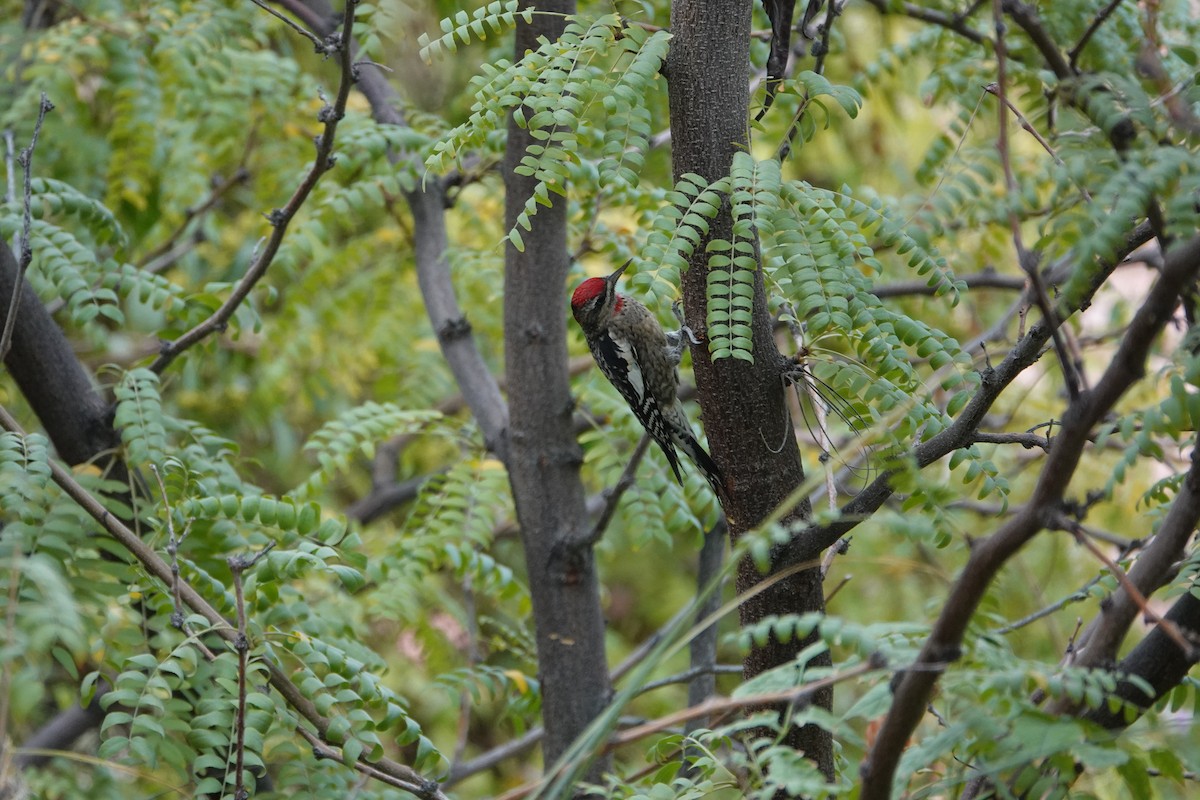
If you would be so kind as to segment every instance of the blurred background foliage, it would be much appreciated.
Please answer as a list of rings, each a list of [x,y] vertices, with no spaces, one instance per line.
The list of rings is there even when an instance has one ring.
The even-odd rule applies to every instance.
[[[336,89],[337,69],[285,26],[248,3],[194,1],[50,3],[55,24],[37,32],[22,29],[22,2],[0,1],[0,39],[6,99],[0,121],[18,147],[29,140],[41,91],[54,102],[35,155],[35,256],[29,278],[117,408],[129,459],[141,470],[133,513],[156,548],[165,548],[166,519],[196,520],[179,553],[187,579],[228,606],[227,555],[280,542],[248,589],[258,650],[317,680],[311,692],[353,723],[360,746],[439,772],[537,725],[538,696],[528,594],[504,468],[486,453],[439,352],[414,275],[411,220],[402,189],[440,177],[389,162],[389,149],[432,154],[435,141],[470,118],[478,66],[512,57],[508,31],[424,63],[415,40],[459,5],[381,0],[362,7],[357,36],[405,96],[410,129],[383,129],[355,95],[337,141],[338,163],[300,213],[277,260],[226,333],[188,353],[159,380],[142,370],[159,346],[209,315],[243,273],[269,227],[262,216],[285,201],[312,157],[318,110]],[[1006,214],[1013,209],[1049,260],[1074,254],[1099,225],[1076,187],[1100,187],[1117,168],[1103,131],[1046,91],[1046,75],[1026,39],[1013,35],[1010,99],[1058,151],[1060,169],[1031,135],[1009,126],[1019,197],[1003,195],[991,51],[949,31],[876,9],[887,3],[850,3],[833,28],[824,77],[862,99],[854,118],[829,99],[783,166],[781,178],[880,205],[956,277],[989,272],[1019,278]],[[203,718],[205,695],[230,678],[231,652],[206,665],[168,623],[171,600],[136,569],[99,557],[108,545],[40,473],[48,444],[37,438],[0,449],[1,579],[13,611],[1,655],[7,680],[7,737],[17,745],[77,698],[83,677],[98,671],[147,722],[119,720],[101,732],[99,756],[60,757],[26,779],[42,798],[199,796],[222,771],[195,758],[228,745],[228,705]],[[935,705],[970,728],[943,742],[933,718],[923,730],[911,796],[952,796],[967,770],[959,759],[986,758],[999,739],[1050,737],[1026,696],[1049,684],[1081,618],[1089,619],[1113,579],[1066,535],[1046,533],[1025,549],[988,594],[966,661],[949,676]],[[970,544],[1030,491],[1040,451],[983,443],[961,464],[904,473],[903,497],[857,528],[848,552],[832,561],[830,613],[850,626],[887,623],[901,653],[928,627]],[[613,665],[659,629],[693,596],[696,547],[716,508],[699,478],[677,487],[660,452],[650,451],[599,549]],[[613,185],[587,152],[571,175],[572,241],[580,275],[602,273],[643,249],[671,185],[665,82],[659,77],[640,100],[651,134],[634,184]],[[487,363],[502,371],[502,136],[473,152],[449,215],[453,280]],[[1112,488],[1088,518],[1117,541],[1147,537],[1170,495],[1150,491],[1182,469],[1193,429],[1164,423],[1148,439],[1116,435],[1081,466],[1077,486]],[[1112,799],[1140,785],[1130,764],[1158,770],[1147,796],[1188,796],[1181,773],[1200,769],[1190,678],[1177,700],[1122,739],[1097,745],[1077,790]],[[954,355],[965,380],[1016,337],[1011,288],[896,295],[886,306],[966,344],[1008,318],[994,345]],[[641,433],[573,337],[585,483],[595,494],[616,482]],[[270,698],[254,753],[272,767],[273,797],[348,796],[354,773],[310,757]],[[1149,268],[1128,266],[1070,326],[1096,374],[1149,281]],[[1025,431],[1051,422],[1063,407],[1061,373],[1048,355],[993,407],[986,430]],[[854,428],[876,438],[880,448],[842,486],[852,493],[900,440],[887,438],[896,414],[851,394],[848,425],[832,418],[833,465],[854,459]],[[1195,108],[1195,4],[1156,2],[1164,63],[1184,100]],[[1132,81],[1143,10],[1124,3],[1081,55],[1082,67]],[[827,327],[808,342],[814,369],[845,397],[862,380],[885,380],[846,332]],[[869,738],[886,675],[840,686],[834,716],[847,714],[840,752],[848,782]],[[378,453],[394,457],[398,479],[425,478],[417,496],[367,524],[340,515],[370,493]],[[1170,375],[1194,376],[1192,364],[1174,356],[1175,330],[1121,409],[1133,419],[1169,396]],[[453,788],[461,796],[489,796],[538,776],[537,758],[525,754]],[[754,129],[752,157],[771,158],[802,101],[793,85]],[[879,288],[917,279],[906,255],[881,239],[875,267],[841,264]],[[1037,3],[1044,22],[1061,42],[1077,41],[1098,2]],[[683,684],[642,696],[626,712],[650,720],[685,705]],[[648,790],[645,743],[618,751],[628,796]],[[678,277],[640,262],[634,288],[665,302]],[[923,402],[940,414],[953,393],[930,387],[928,357],[910,353]],[[617,2],[632,25],[667,26],[666,2]],[[1196,190],[1195,136],[1172,180],[1155,178],[1166,193]],[[808,404],[795,411],[807,469],[823,471]],[[33,431],[37,422],[5,373],[0,398]],[[773,311],[806,300],[771,270]],[[19,228],[19,201],[0,208],[0,231],[10,241]],[[1012,623],[1068,597],[1060,610],[1018,628]],[[165,475],[167,503],[145,469],[153,462]],[[687,668],[682,654],[659,666],[659,678]],[[739,662],[738,642],[724,639],[721,663]],[[751,51],[760,71],[769,45],[760,34]],[[603,114],[593,114],[580,138],[603,131]],[[1168,128],[1157,100],[1140,110]],[[990,36],[986,9],[968,24]],[[162,686],[136,684],[148,665]],[[836,664],[854,650],[833,638]],[[268,516],[259,505],[277,498],[284,511]],[[368,783],[360,797],[397,794]],[[799,54],[794,70],[812,69],[812,55]],[[78,473],[102,490],[103,475]],[[1141,166],[1160,165],[1149,146]],[[613,9],[582,4],[585,16]],[[956,3],[927,4],[953,15]],[[770,27],[756,8],[755,31]]]

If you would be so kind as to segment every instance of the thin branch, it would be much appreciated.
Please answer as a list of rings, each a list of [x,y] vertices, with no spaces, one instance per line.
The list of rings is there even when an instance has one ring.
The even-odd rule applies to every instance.
[[[900,13],[913,19],[937,25],[955,33],[977,44],[983,44],[987,41],[985,35],[977,31],[966,24],[966,18],[962,15],[952,15],[909,2],[904,2],[899,5]],[[894,13],[895,4],[885,0],[866,0],[882,14],[886,15]]]
[[[448,776],[442,783],[443,788],[447,788],[471,776],[487,770],[508,759],[524,753],[538,744],[544,736],[544,727],[538,726],[527,731],[524,735],[500,745],[473,759],[457,764],[452,767]]]
[[[111,513],[65,469],[56,461],[50,461],[51,479],[123,548],[140,563],[149,575],[169,587],[172,583],[172,569],[157,553],[126,525]],[[313,726],[323,747],[332,721],[319,711],[313,701],[307,698],[278,664],[266,659],[265,664],[270,685],[297,714]],[[408,766],[387,758],[371,763],[369,771],[373,776],[384,775],[394,786],[396,781],[404,782],[405,788],[424,800],[446,800],[437,783],[426,778]],[[235,644],[239,633],[210,603],[186,582],[180,584],[180,596],[185,604],[208,621],[214,633]],[[0,405],[0,428],[24,437],[26,432],[4,407]],[[360,761],[352,765],[363,772],[368,765]],[[301,730],[302,734],[309,735],[309,731]]]
[[[5,202],[14,203],[16,199],[16,189],[15,182],[16,178],[15,163],[15,138],[12,128],[4,129],[5,152],[6,184]],[[13,248],[16,252],[20,250],[19,241],[16,241]]]
[[[420,798],[435,798],[439,800],[449,800],[441,791],[437,782],[425,779],[415,780],[405,777],[400,777],[385,768],[384,762],[368,762],[356,760],[352,767],[365,776],[410,793]],[[314,755],[318,758],[332,760],[345,763],[345,755],[341,748],[332,745],[316,734],[303,727],[296,727],[297,733],[312,745]]]
[[[650,434],[644,433],[632,454],[629,461],[615,485],[606,494],[605,505],[590,533],[583,541],[575,543],[579,546],[591,546],[600,541],[606,529],[614,516],[622,496],[634,483],[637,468],[647,451],[651,440]]]
[[[1109,4],[1099,11],[1077,43],[1068,53],[1068,62],[1072,70],[1076,68],[1079,57],[1093,36],[1124,0],[1110,0]]]
[[[1073,401],[1080,395],[1081,380],[1076,363],[1070,356],[1039,270],[1039,255],[1025,248],[1022,237],[1019,218],[1014,207],[1009,209],[1008,218],[1014,247],[1021,267],[1027,276],[1033,298],[1044,318],[1050,321],[1051,337],[1062,371],[1069,399]],[[1008,136],[1007,63],[1007,48],[1003,15],[1004,0],[993,0],[993,19],[995,27],[994,48],[997,60],[997,81],[986,88],[999,99],[999,125],[996,144],[1004,174],[1006,192],[1010,200],[1018,195],[1018,188],[1012,168]]]
[[[1014,621],[993,630],[996,635],[1006,635],[1053,614],[1069,605],[1088,599],[1090,590],[1104,579],[1103,572],[1095,576],[1073,593],[1064,597],[1057,601]],[[1122,551],[1121,558],[1126,556],[1140,545],[1140,540],[1131,540]]]
[[[1059,80],[1067,80],[1075,76],[1076,72],[1064,56],[1054,39],[1042,24],[1036,13],[1035,7],[1020,0],[1002,0],[1003,8],[1030,38],[1052,71]]]
[[[713,664],[702,666],[693,667],[683,672],[650,682],[641,687],[638,694],[644,694],[668,686],[691,682],[694,678],[702,676],[712,676],[724,674],[741,674],[743,670],[742,664]]]
[[[704,542],[699,554],[696,582],[696,624],[701,625],[718,611],[721,603],[722,587],[715,585],[721,578],[728,527],[726,518],[722,515],[715,526],[705,533]],[[691,675],[688,687],[688,706],[700,705],[716,692],[715,670],[718,654],[718,630],[715,622],[711,622],[696,632],[689,642],[689,660]],[[691,733],[691,723],[685,727],[686,732]]]
[[[332,106],[326,104],[318,114],[318,120],[324,123],[324,130],[316,139],[316,152],[313,164],[285,206],[274,210],[267,216],[273,229],[264,248],[259,252],[229,298],[208,318],[172,342],[164,343],[158,357],[151,365],[150,370],[160,373],[187,349],[216,332],[223,331],[234,314],[269,268],[281,245],[288,227],[321,178],[334,164],[333,148],[337,129],[344,114],[351,87],[357,78],[352,65],[352,42],[354,18],[358,0],[347,0],[341,32],[332,34],[324,40],[322,52],[339,52],[341,77],[336,98]]]
[[[803,686],[782,691],[736,698],[715,698],[707,702],[643,724],[629,728],[612,736],[602,747],[603,752],[610,752],[620,747],[661,732],[669,731],[691,720],[720,715],[746,708],[804,702],[811,695],[845,681],[854,679],[870,672],[887,668],[880,657],[872,659],[839,673]],[[563,765],[556,771],[548,773],[538,780],[513,789],[499,796],[496,800],[520,800],[538,792],[551,785],[569,765]]]
[[[1131,583],[1143,595],[1151,594],[1166,583],[1177,570],[1177,563],[1183,556],[1200,517],[1200,448],[1193,448],[1190,466],[1174,500],[1156,532],[1129,571],[1128,576]],[[1139,609],[1135,600],[1123,587],[1114,592],[1080,638],[1078,664],[1085,667],[1107,664],[1116,658],[1118,650]],[[1095,530],[1089,529],[1090,538],[1100,538]]]
[[[823,74],[824,67],[830,48],[830,41],[833,24],[836,18],[841,14],[843,3],[838,0],[828,0],[825,19],[819,44],[813,46],[813,52],[816,56],[813,71],[818,74]]]
[[[1018,444],[1027,449],[1037,448],[1048,451],[1050,446],[1050,440],[1046,437],[1027,432],[1005,433],[997,433],[977,432],[973,438],[973,443],[998,444]]]
[[[886,664],[882,658],[874,656],[868,660],[834,675],[788,690],[738,697],[714,698],[702,704],[681,710],[618,733],[609,740],[604,749],[609,751],[693,720],[740,709],[775,706],[786,703],[799,703],[819,691],[878,670],[886,669]]]
[[[192,633],[188,624],[181,593],[181,573],[178,560],[178,550],[190,529],[191,521],[189,520],[182,533],[177,535],[174,524],[173,512],[165,485],[160,472],[156,464],[151,463],[149,467],[156,480],[162,498],[168,535],[168,540],[166,549],[169,557],[172,576],[171,591],[173,603],[170,621],[173,626],[191,637]],[[197,645],[209,661],[215,660],[215,656],[202,642],[196,640]]]
[[[6,641],[13,642],[16,638],[16,621],[20,598],[19,593],[21,582],[21,564],[23,556],[23,548],[17,546],[12,553],[8,581],[8,595],[6,600],[5,627]],[[11,755],[8,743],[8,727],[11,679],[14,663],[13,659],[5,659],[0,671],[0,743],[4,743],[4,753],[0,754],[0,768],[4,767]],[[7,774],[7,769],[1,769],[0,774]]]
[[[31,202],[32,158],[47,113],[55,108],[49,100],[47,94],[43,92],[40,98],[38,115],[29,145],[20,152],[18,160],[23,172],[23,218],[18,260],[17,274],[0,338],[0,364],[4,361],[10,348],[24,276],[32,260],[31,232],[32,222]]]
[[[269,6],[262,0],[250,0],[256,5],[283,22],[295,31],[312,42],[317,53],[327,56],[332,55],[338,51],[340,44],[320,37]],[[349,28],[345,33],[349,34]]]
[[[1076,520],[1060,514],[1055,521],[1056,527],[1069,532],[1074,536],[1075,540],[1097,558],[1115,578],[1145,619],[1161,626],[1164,632],[1190,657],[1194,646],[1174,624],[1169,622],[1150,608],[1146,598],[1130,580],[1124,569],[1104,554],[1090,541],[1087,529]]]
[[[968,289],[983,288],[1010,290],[1023,290],[1027,284],[1024,278],[1003,274],[993,269],[985,269],[981,272],[967,275],[957,276],[956,280],[965,284]],[[931,285],[927,282],[918,280],[879,285],[872,288],[871,293],[880,298],[899,297],[917,295],[934,296],[946,286],[941,282]]]
[[[1001,90],[999,83],[993,82],[984,86],[985,91],[997,97],[1009,110],[1017,120],[1020,127],[1035,138],[1036,140],[1058,165],[1065,167],[1065,164],[1054,149],[1018,108],[1013,104]]]
[[[245,607],[243,574],[246,570],[252,568],[275,547],[276,542],[272,541],[252,556],[233,555],[228,558],[227,562],[232,574],[235,591],[237,634],[234,640],[234,646],[238,656],[237,701],[235,719],[235,741],[233,746],[235,759],[234,777],[235,781],[235,800],[241,800],[250,797],[244,782],[245,766],[245,734],[248,660],[250,648],[247,617]]]
[[[472,575],[468,572],[464,577],[462,582],[463,602],[462,607],[465,632],[467,636],[466,668],[473,669],[480,663],[480,655],[478,643],[478,630],[477,607]],[[450,772],[454,772],[454,765],[461,762],[469,742],[470,724],[470,716],[472,705],[472,687],[465,685],[460,689],[459,706],[459,716],[457,736],[452,758]]]
[[[250,175],[249,171],[244,167],[238,167],[229,177],[216,179],[207,197],[195,205],[189,207],[185,210],[183,221],[164,241],[141,257],[136,265],[150,272],[161,271],[165,266],[156,263],[179,248],[183,244],[182,240],[193,220],[210,210],[234,187],[247,181]],[[190,250],[193,243],[185,251]],[[149,268],[153,265],[154,269]]]
[[[611,671],[610,680],[614,685],[631,670],[645,660],[671,631],[675,630],[679,623],[694,610],[690,607],[685,605],[665,623],[643,642]]]
[[[1095,388],[1068,405],[1060,430],[1028,502],[991,535],[974,543],[968,561],[958,577],[916,662],[925,669],[905,672],[893,685],[893,702],[862,769],[861,800],[884,800],[890,796],[896,767],[912,733],[924,715],[940,671],[933,666],[960,657],[962,641],[976,608],[999,570],[1024,545],[1054,520],[1066,489],[1080,462],[1092,428],[1145,372],[1147,353],[1176,308],[1181,288],[1190,284],[1200,272],[1200,237],[1194,238],[1168,252],[1162,273],[1130,323],[1129,330]]]

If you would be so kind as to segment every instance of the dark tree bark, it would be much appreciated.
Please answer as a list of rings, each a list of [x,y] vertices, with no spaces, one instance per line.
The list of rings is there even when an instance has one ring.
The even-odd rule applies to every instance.
[[[682,282],[686,317],[703,343],[691,349],[698,395],[712,452],[726,479],[725,509],[733,539],[762,523],[803,481],[804,475],[786,405],[780,369],[782,360],[773,340],[760,266],[755,285],[753,331],[753,364],[732,358],[711,362],[701,321],[706,315],[706,259],[704,241],[697,248]],[[748,147],[750,0],[677,0],[672,5],[671,26],[673,37],[667,65],[675,178],[694,172],[712,182],[728,174],[734,154]],[[754,624],[769,615],[824,611],[824,598],[819,568],[794,573],[740,606],[742,624]],[[788,741],[817,763],[826,776],[833,777],[832,739],[828,733],[812,725],[790,731]],[[811,640],[783,643],[773,640],[751,652],[744,663],[747,679],[791,661]],[[799,541],[773,552],[772,573],[799,564],[803,556]],[[747,591],[765,578],[748,559],[738,566],[737,591]],[[731,221],[727,209],[714,222],[711,237],[730,239]],[[808,516],[807,503],[801,503],[786,514],[783,524],[796,523]],[[813,700],[826,708],[832,703],[831,691],[821,691]]]
[[[27,281],[22,280],[18,288],[18,265],[7,243],[0,241],[0,330],[4,327],[13,292],[20,291],[11,346],[4,363],[62,459],[72,466],[94,461],[113,479],[123,483],[129,479],[125,464],[120,457],[120,435],[112,426],[110,407],[96,389],[88,373],[76,357],[64,333],[46,310]],[[102,721],[104,712],[99,708],[98,696],[87,708],[75,706],[56,715],[23,745],[32,748],[63,749]],[[19,766],[38,766],[40,759],[19,757],[16,761]],[[114,498],[128,505],[128,495]]]
[[[1160,623],[1112,670],[1120,677],[1114,694],[1144,711],[1181,683],[1193,666],[1200,661],[1200,649],[1194,646],[1187,652],[1183,651],[1173,638],[1165,632]],[[1187,592],[1178,599],[1164,618],[1179,629],[1193,642],[1200,633],[1200,602],[1192,592]],[[1083,715],[1087,719],[1113,730],[1124,729],[1141,714],[1127,718],[1123,709],[1114,710],[1105,704]],[[1142,687],[1123,676],[1137,676],[1148,683],[1154,696],[1147,696]]]
[[[108,403],[97,392],[88,373],[79,362],[61,329],[45,309],[29,284],[23,281],[10,350],[5,359],[5,364],[63,460],[72,465],[84,464],[102,454],[115,454],[120,444],[120,437],[112,427]],[[18,265],[7,243],[0,242],[0,329],[4,324],[18,275]]]
[[[510,244],[506,249],[505,306],[506,367],[509,390],[509,472],[526,559],[534,614],[546,736],[542,747],[548,768],[604,707],[610,695],[597,576],[591,544],[579,544],[588,534],[584,494],[578,473],[582,458],[572,425],[573,402],[570,391],[566,339],[566,280],[569,264],[566,234],[567,203],[557,196],[551,208],[539,208],[521,253]],[[511,229],[536,182],[513,171],[534,139],[510,119],[505,163],[506,223]],[[573,0],[539,2],[532,24],[517,25],[516,58],[534,46],[539,35],[554,40],[563,32],[564,15],[575,12]],[[606,762],[598,761],[586,777],[596,779]]]

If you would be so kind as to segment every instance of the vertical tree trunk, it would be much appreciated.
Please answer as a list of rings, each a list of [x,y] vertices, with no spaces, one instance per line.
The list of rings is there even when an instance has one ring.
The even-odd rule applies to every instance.
[[[691,349],[698,394],[712,454],[726,477],[728,496],[725,509],[733,539],[760,524],[803,480],[803,472],[786,405],[779,371],[782,359],[774,343],[760,266],[755,285],[753,321],[753,364],[730,358],[711,362],[700,322],[706,315],[706,255],[703,241],[697,248],[682,282],[686,316],[703,343]],[[667,67],[675,179],[692,172],[712,181],[728,174],[734,153],[748,148],[749,62],[751,0],[674,0],[671,17],[672,42]],[[769,615],[825,610],[820,572],[816,567],[793,574],[740,606],[742,624],[754,624]],[[829,733],[812,725],[790,731],[788,740],[833,777],[832,741]],[[747,679],[791,660],[810,641],[772,642],[751,651],[744,664]],[[748,559],[738,567],[737,591],[746,591],[765,578]],[[798,542],[773,553],[773,573],[800,562]],[[731,238],[731,218],[726,208],[712,226],[712,238]],[[806,502],[791,510],[783,522],[794,522],[809,515]],[[831,692],[821,692],[814,701],[828,708]]]
[[[582,459],[572,428],[573,399],[570,392],[566,343],[568,251],[566,237],[567,202],[557,196],[552,207],[538,209],[523,253],[506,246],[505,333],[510,418],[509,471],[529,574],[543,697],[544,757],[548,768],[608,702],[610,689],[604,646],[604,628],[592,548],[569,544],[583,536],[586,523],[584,495],[578,472]],[[535,186],[535,180],[513,172],[533,139],[510,119],[505,167],[507,225],[511,228]],[[535,46],[539,36],[557,39],[566,24],[563,15],[575,12],[573,0],[539,1],[532,24],[517,25],[516,58]],[[606,762],[595,763],[586,778],[596,779]]]

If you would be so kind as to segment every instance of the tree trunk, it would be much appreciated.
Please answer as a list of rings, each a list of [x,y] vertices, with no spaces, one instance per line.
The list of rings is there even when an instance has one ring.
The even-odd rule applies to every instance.
[[[544,756],[547,769],[605,706],[610,694],[598,581],[591,547],[573,544],[585,536],[586,512],[579,470],[582,458],[572,427],[573,400],[570,391],[566,343],[568,251],[566,237],[567,202],[557,196],[552,206],[539,208],[521,253],[510,244],[506,247],[505,308],[506,367],[509,391],[509,472],[526,559],[533,607],[543,700]],[[510,119],[505,167],[506,223],[511,229],[537,181],[513,172],[533,139]],[[516,58],[535,46],[539,36],[557,40],[574,5],[571,0],[538,3],[532,24],[517,25]],[[588,780],[597,779],[607,761],[600,760],[586,774]]]
[[[697,389],[712,455],[724,473],[728,495],[725,509],[733,539],[761,524],[803,481],[803,470],[787,409],[780,373],[782,359],[773,340],[760,265],[755,285],[753,317],[753,364],[730,358],[711,362],[701,320],[706,319],[706,242],[700,242],[682,279],[686,316],[702,343],[691,348]],[[671,29],[673,36],[667,66],[675,179],[692,172],[712,181],[728,175],[734,154],[748,148],[750,0],[677,0],[672,4]],[[740,605],[742,625],[755,624],[770,615],[824,611],[824,596],[818,567],[796,573]],[[774,640],[752,650],[743,665],[747,679],[791,661],[812,639],[782,643]],[[811,725],[791,730],[786,741],[805,752],[830,779],[833,774],[832,740],[828,732]],[[736,589],[743,593],[765,578],[748,559],[739,564]],[[773,552],[772,573],[800,562],[798,542]],[[709,237],[730,239],[732,222],[727,207],[714,222]],[[782,520],[787,524],[809,516],[808,503],[801,503]],[[827,708],[832,704],[831,690],[816,694],[814,701]]]

